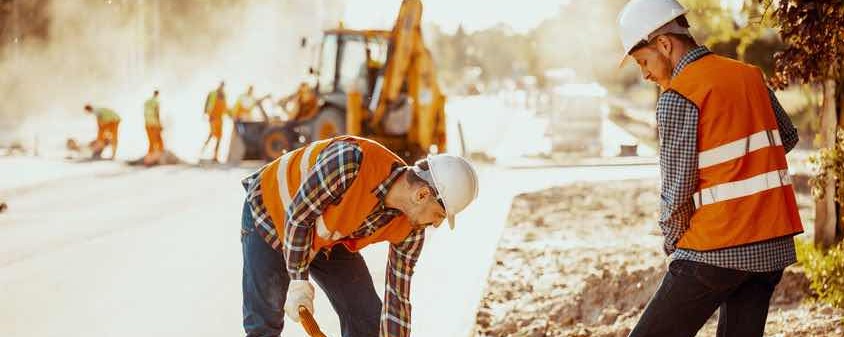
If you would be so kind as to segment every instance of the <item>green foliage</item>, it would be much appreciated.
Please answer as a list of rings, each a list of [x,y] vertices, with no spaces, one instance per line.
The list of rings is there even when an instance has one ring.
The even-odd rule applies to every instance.
[[[767,13],[770,1],[743,3],[739,11],[735,12],[724,6],[723,1],[717,0],[684,0],[684,5],[690,10],[687,16],[692,24],[693,35],[700,39],[701,43],[711,46],[726,43],[730,44],[733,49],[729,54],[735,54],[737,59],[744,60],[749,48],[755,44],[759,47],[757,42],[761,39],[767,39],[771,32],[775,22]],[[771,41],[772,46],[776,47],[775,41]]]
[[[433,30],[431,48],[438,66],[438,72],[447,84],[452,84],[461,80],[465,75],[465,71],[470,68],[481,69],[480,80],[487,81],[524,75],[541,75],[541,71],[532,68],[532,60],[536,59],[536,51],[529,35],[515,33],[504,24],[473,32],[468,33],[461,27],[453,34],[444,33],[434,25]]]
[[[453,33],[446,33],[433,26],[431,37],[431,49],[437,63],[439,73],[447,83],[466,77],[467,70],[480,70],[479,81],[488,82],[504,79],[513,79],[527,75],[536,77],[541,87],[543,83],[543,76],[548,69],[567,68],[575,70],[580,80],[600,80],[607,85],[619,80],[618,64],[623,54],[615,26],[618,13],[627,0],[597,0],[583,1],[579,0],[562,4],[557,13],[548,17],[528,32],[517,32],[502,24],[477,31],[467,31],[460,29]],[[634,67],[626,67],[634,81],[640,76]]]
[[[780,27],[780,34],[784,42],[789,44],[785,51],[775,54],[776,70],[776,75],[771,81],[776,88],[783,88],[792,82],[815,83],[821,82],[826,79],[840,80],[842,76],[841,72],[844,61],[844,2],[840,0],[780,0],[774,12],[774,16]]]
[[[835,81],[837,90],[831,113],[842,116],[844,97],[844,73],[842,65],[844,61],[844,0],[779,0],[773,14],[780,27],[780,34],[783,40],[788,46],[785,50],[775,55],[775,76],[770,79],[771,85],[777,88],[783,88],[791,83],[810,83],[817,84],[829,80]],[[835,146],[822,150],[810,160],[819,168],[818,176],[810,181],[815,197],[822,197],[824,193],[824,182],[833,179],[836,193],[835,198],[838,205],[844,204],[844,136],[839,128]],[[843,221],[843,217],[838,220],[839,225]]]
[[[812,289],[817,295],[819,300],[839,308],[844,308],[844,242],[841,243],[826,250],[820,249],[807,240],[796,240],[797,254],[798,261],[803,267],[807,276],[810,280]]]
[[[831,147],[819,150],[817,154],[810,155],[809,162],[817,168],[817,175],[810,180],[813,196],[817,199],[822,199],[825,195],[826,179],[833,179],[836,192],[835,201],[840,204],[844,204],[844,173],[844,130],[839,128],[837,131],[837,138],[835,144]],[[841,221],[844,221],[844,215],[843,213]]]

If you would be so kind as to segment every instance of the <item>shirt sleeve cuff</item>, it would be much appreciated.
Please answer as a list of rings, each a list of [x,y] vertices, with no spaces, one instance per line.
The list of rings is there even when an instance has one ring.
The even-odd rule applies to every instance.
[[[292,271],[288,271],[288,273],[290,280],[308,280],[309,276],[308,272],[307,271],[301,272]]]

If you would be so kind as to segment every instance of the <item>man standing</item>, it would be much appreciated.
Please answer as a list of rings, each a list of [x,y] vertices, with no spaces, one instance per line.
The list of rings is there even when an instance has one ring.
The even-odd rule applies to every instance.
[[[435,155],[409,166],[395,154],[376,142],[362,138],[344,136],[316,142],[286,154],[243,180],[247,195],[242,218],[244,325],[247,336],[279,336],[283,328],[284,312],[295,321],[299,320],[298,307],[303,306],[313,312],[314,289],[310,277],[325,291],[340,319],[342,337],[381,336],[410,336],[410,283],[416,261],[421,252],[427,226],[438,227],[446,217],[453,230],[455,215],[471,203],[478,194],[477,176],[471,165],[462,158],[448,155]],[[383,309],[364,260],[358,251],[372,243],[390,242]]]
[[[208,117],[210,129],[209,134],[202,148],[203,153],[213,137],[215,141],[213,162],[218,162],[218,155],[220,142],[222,134],[222,120],[223,116],[227,111],[227,105],[224,90],[225,83],[221,81],[217,89],[213,90],[207,95],[204,112]]]
[[[90,104],[86,104],[84,107],[85,112],[96,116],[98,127],[97,137],[94,143],[94,149],[95,157],[99,157],[106,146],[111,146],[112,152],[110,159],[113,160],[116,154],[118,141],[118,127],[121,120],[120,116],[112,109],[102,107],[94,108]]]
[[[762,337],[771,296],[782,275],[783,269],[796,261],[793,236],[803,232],[785,156],[798,142],[797,132],[771,90],[766,87],[762,73],[758,68],[713,54],[707,48],[699,46],[689,32],[689,25],[684,16],[687,11],[675,0],[631,0],[621,12],[618,21],[625,52],[636,60],[645,79],[655,82],[663,89],[657,104],[657,120],[660,139],[661,197],[659,224],[665,237],[664,250],[670,257],[669,270],[630,336],[693,337],[715,310],[719,309],[718,336]]]
[[[152,97],[147,100],[144,104],[144,112],[145,126],[149,143],[148,152],[143,162],[147,165],[154,163],[164,150],[163,140],[161,135],[162,129],[160,118],[160,112],[159,91],[155,90]]]

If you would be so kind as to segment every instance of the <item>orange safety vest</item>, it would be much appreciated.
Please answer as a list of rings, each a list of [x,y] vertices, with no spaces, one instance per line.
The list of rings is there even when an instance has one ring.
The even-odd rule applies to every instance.
[[[730,59],[711,54],[687,65],[671,82],[670,88],[692,102],[699,110],[697,145],[699,157],[699,180],[694,199],[695,209],[689,227],[678,243],[678,247],[691,250],[704,251],[739,246],[797,234],[803,231],[778,126],[762,73],[758,68]]]
[[[329,205],[315,222],[315,229],[312,244],[311,259],[321,249],[342,243],[351,251],[357,251],[372,243],[387,241],[397,244],[403,241],[413,229],[406,215],[400,215],[368,237],[353,239],[346,238],[360,226],[380,201],[373,193],[376,187],[389,177],[394,164],[407,165],[402,159],[378,143],[367,139],[349,136],[343,136],[315,142],[307,146],[288,153],[280,157],[267,166],[261,174],[261,188],[264,204],[274,224],[280,240],[284,240],[286,211],[301,186],[315,164],[320,152],[333,142],[340,140],[353,141],[361,148],[363,157],[359,173],[346,191],[338,205]]]
[[[226,112],[227,108],[226,102],[224,94],[219,92],[215,89],[209,93],[206,99],[205,112],[212,119],[221,119]]]

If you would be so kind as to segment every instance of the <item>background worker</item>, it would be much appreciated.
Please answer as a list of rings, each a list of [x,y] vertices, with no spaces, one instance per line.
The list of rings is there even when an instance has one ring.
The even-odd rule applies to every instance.
[[[245,146],[240,136],[237,122],[252,121],[252,112],[261,101],[270,97],[269,94],[257,99],[254,96],[253,86],[250,85],[245,93],[241,94],[236,101],[231,111],[231,117],[233,120],[233,124],[228,155],[226,162],[231,165],[236,166],[241,160],[246,151]]]
[[[282,332],[285,313],[295,321],[299,320],[298,307],[303,306],[313,313],[314,289],[310,281],[311,277],[325,291],[340,319],[342,336],[378,336],[410,336],[410,284],[415,264],[421,252],[427,226],[438,227],[446,217],[454,228],[454,217],[476,198],[478,191],[477,175],[471,165],[462,158],[448,155],[435,155],[409,166],[395,154],[376,142],[358,137],[343,136],[317,142],[288,153],[243,180],[247,193],[242,219],[244,326],[248,336],[278,336]],[[383,309],[364,260],[358,251],[371,244],[385,241],[390,242]]]
[[[145,126],[149,143],[147,155],[144,159],[144,163],[148,165],[154,163],[164,150],[162,135],[161,136],[162,128],[160,117],[160,112],[159,91],[155,90],[152,97],[145,101],[144,106],[144,114]]]
[[[657,103],[657,120],[660,139],[661,197],[659,223],[665,239],[664,250],[670,257],[669,270],[630,336],[693,337],[715,310],[719,309],[718,337],[750,337],[763,335],[771,295],[779,282],[784,268],[796,261],[793,235],[803,232],[785,156],[798,142],[797,132],[771,90],[767,88],[761,69],[713,54],[706,47],[698,46],[691,34],[685,17],[686,9],[675,0],[631,0],[617,18],[625,52],[636,61],[645,79],[655,82],[663,89]]]
[[[209,134],[202,148],[203,153],[211,140],[214,139],[215,143],[214,148],[213,162],[218,162],[218,155],[220,142],[222,135],[222,119],[228,110],[226,100],[224,89],[225,84],[222,80],[218,87],[207,95],[204,112],[207,116],[209,121]]]
[[[294,93],[282,98],[278,101],[278,105],[286,112],[289,120],[304,119],[317,111],[317,98],[315,92],[306,82],[302,82]],[[291,108],[289,107],[290,103],[295,105]]]
[[[93,144],[95,157],[99,157],[106,146],[111,146],[112,152],[110,159],[114,159],[116,154],[118,142],[118,127],[121,120],[120,116],[112,109],[101,107],[94,108],[90,104],[86,104],[84,107],[85,112],[96,116],[97,124],[98,126],[97,137]]]
[[[247,120],[251,117],[251,111],[255,108],[257,101],[253,93],[253,86],[249,85],[245,93],[241,94],[237,99],[231,111],[231,116],[234,121]]]

